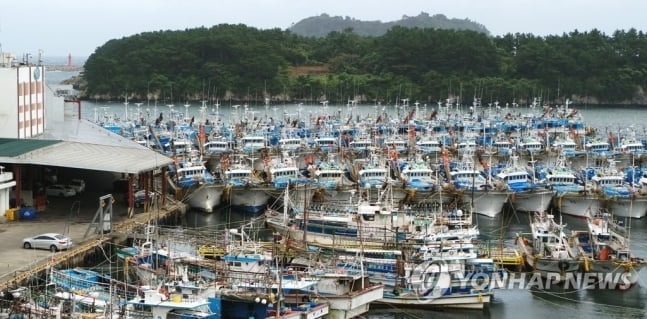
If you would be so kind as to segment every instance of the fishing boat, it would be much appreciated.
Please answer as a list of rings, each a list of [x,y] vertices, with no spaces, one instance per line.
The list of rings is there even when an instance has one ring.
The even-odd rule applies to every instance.
[[[383,297],[384,289],[384,285],[382,284],[371,282],[370,277],[361,272],[353,273],[337,271],[333,272],[322,272],[324,273],[316,272],[313,274],[318,280],[315,288],[315,292],[318,297],[327,301],[329,305],[330,310],[327,318],[336,319],[349,319],[358,317],[368,312],[371,304]]]
[[[425,136],[422,139],[416,142],[416,149],[417,151],[427,155],[435,155],[440,154],[440,153],[442,149],[440,141],[437,139]]]
[[[578,145],[572,137],[568,136],[563,136],[565,137],[556,138],[552,144],[552,151],[562,154],[566,157],[576,157],[586,154],[583,150],[579,149]]]
[[[210,294],[203,291],[208,289],[207,287],[190,282],[185,276],[183,279],[170,282],[165,284],[160,287],[142,287],[143,294],[127,301],[126,307],[130,316],[152,316],[153,318],[166,319],[193,318],[208,319],[221,318],[222,314],[212,312],[210,306],[210,302],[206,296]]]
[[[238,151],[250,155],[254,154],[260,150],[266,148],[268,144],[267,142],[267,138],[263,135],[250,133],[240,138],[238,146]]]
[[[217,185],[213,176],[208,170],[201,156],[197,150],[187,150],[182,158],[176,162],[175,168],[173,172],[175,179],[174,185],[180,189],[185,196],[185,200],[190,207],[205,212],[212,212],[214,207],[218,206],[221,202],[221,198],[224,187],[221,185]]]
[[[600,208],[607,208],[617,217],[622,217],[643,218],[647,213],[647,196],[642,194],[632,185],[625,182],[626,177],[624,172],[618,169],[614,159],[607,159],[607,165],[600,167],[587,167],[582,170],[583,177],[588,191],[592,192],[598,199],[598,205],[588,208],[593,211]]]
[[[509,193],[506,189],[498,188],[479,171],[475,169],[474,164],[473,153],[469,152],[465,152],[461,161],[449,172],[449,180],[450,184],[444,189],[449,192],[459,192],[463,202],[470,203],[475,213],[491,217],[497,216],[502,210],[504,205],[508,199]]]
[[[389,149],[389,151],[394,152],[401,155],[406,153],[407,151],[408,153],[408,148],[409,146],[407,140],[404,139],[399,136],[394,135],[387,138],[384,142],[384,147]]]
[[[466,263],[462,260],[455,262],[449,262],[436,260],[416,261],[405,261],[400,254],[384,251],[381,258],[378,251],[370,251],[368,256],[363,259],[371,280],[384,283],[385,287],[383,297],[375,302],[376,307],[422,308],[429,309],[448,308],[471,309],[482,309],[488,305],[493,294],[489,280],[490,276],[482,273],[483,281],[474,286],[475,281],[470,280],[465,267]],[[357,260],[350,256],[346,256],[340,264],[346,269],[357,269]],[[446,258],[453,258],[448,253]]]
[[[378,147],[370,137],[361,135],[359,137],[349,142],[348,149],[352,151],[362,155],[369,154],[377,149]]]
[[[519,234],[516,240],[525,255],[527,265],[534,271],[539,272],[542,277],[553,280],[562,281],[566,279],[566,274],[579,271],[581,265],[581,261],[568,243],[568,238],[564,232],[565,225],[555,223],[553,215],[543,212],[531,212],[530,224],[531,234]]]
[[[227,313],[229,318],[249,318],[250,314],[263,318],[268,318],[279,315],[285,318],[321,318],[329,313],[329,306],[327,301],[318,301],[314,292],[318,279],[303,273],[293,272],[279,267],[278,258],[265,252],[259,244],[251,240],[241,227],[240,232],[235,229],[229,232],[233,235],[240,235],[240,240],[233,239],[228,248],[228,253],[223,257],[228,265],[227,276],[227,287],[218,292],[220,299],[222,312]]]
[[[320,137],[315,137],[313,146],[315,151],[316,150],[320,150],[324,152],[335,152],[339,151],[339,138],[332,136],[322,136]]]
[[[264,209],[271,197],[267,189],[263,187],[264,182],[253,170],[251,165],[245,158],[246,156],[242,154],[227,154],[220,158],[220,172],[225,186],[223,194],[225,198],[224,202],[234,208],[250,213],[257,213]]]
[[[598,137],[599,138],[594,138],[588,141],[585,145],[585,149],[588,156],[595,159],[606,159],[614,155],[614,151],[612,149],[611,145],[608,141]]]
[[[354,174],[351,169],[351,175],[356,176],[356,181],[360,187],[368,189],[380,189],[384,188],[386,184],[392,182],[389,172],[389,169],[385,162],[381,160],[380,156],[376,154],[372,154],[368,159],[357,159],[353,164]]]
[[[536,167],[539,181],[544,184],[548,185],[556,192],[553,201],[555,206],[561,213],[571,215],[577,216],[594,206],[598,205],[596,196],[587,192],[584,186],[577,182],[578,179],[573,170],[566,163],[567,154],[561,150],[555,161],[554,165],[543,167]]]
[[[601,274],[600,279],[610,281],[603,283],[603,286],[612,288],[627,289],[636,284],[640,277],[639,275],[640,271],[647,263],[644,258],[641,258],[634,255],[630,247],[628,229],[618,224],[610,213],[603,209],[593,212],[589,211],[587,217],[588,231],[577,231],[572,234],[577,241],[580,254],[584,257],[583,266],[585,271],[597,274]],[[609,273],[612,277],[604,277]]]
[[[211,139],[204,143],[202,148],[205,155],[217,155],[230,152],[232,151],[230,142],[226,140],[222,139]]]
[[[302,138],[292,137],[285,137],[280,139],[279,138],[278,144],[279,148],[282,153],[288,152],[289,153],[294,153],[292,154],[303,151],[307,148],[306,147],[305,143]]]
[[[412,212],[408,213],[402,212],[395,214],[398,210],[397,205],[393,200],[391,187],[380,191],[380,196],[376,199],[365,199],[360,196],[352,196],[347,203],[315,203],[305,207],[299,202],[294,202],[289,194],[290,189],[286,188],[283,201],[288,204],[283,206],[283,213],[270,207],[265,214],[267,226],[287,238],[302,240],[306,243],[314,243],[327,246],[331,246],[343,241],[351,245],[357,245],[358,238],[382,244],[396,241],[397,229],[409,228],[416,215]]]
[[[501,185],[506,185],[510,194],[508,198],[508,204],[516,210],[532,212],[541,211],[545,211],[549,208],[555,191],[545,185],[537,183],[537,180],[529,175],[526,168],[518,164],[518,155],[511,155],[508,163],[498,170],[497,174],[493,175],[496,184]],[[493,167],[492,172],[496,172]]]
[[[326,155],[327,159],[316,162],[313,159],[308,169],[310,176],[313,180],[314,194],[312,195],[313,201],[321,203],[324,202],[335,202],[348,201],[351,195],[350,189],[356,189],[356,184],[346,177],[346,173],[343,166],[334,153],[329,153]]]
[[[398,165],[396,168],[399,173],[399,176],[406,186],[406,188],[418,192],[423,192],[429,196],[434,191],[438,184],[434,174],[434,172],[430,165],[425,161],[423,159],[421,154],[417,154],[409,160],[405,160],[399,161]]]
[[[333,248],[337,259],[337,265],[343,273],[363,271],[375,282],[383,283],[385,287],[383,297],[376,302],[376,306],[429,308],[450,308],[481,309],[487,305],[492,294],[493,285],[491,283],[499,279],[494,277],[504,275],[504,271],[497,271],[496,266],[491,259],[479,258],[473,244],[468,241],[458,240],[454,241],[447,237],[441,241],[425,243],[416,251],[393,249],[360,248],[356,249],[339,246]],[[326,250],[320,250],[319,254],[327,254]]]
[[[306,177],[302,175],[300,170],[296,163],[296,159],[291,155],[284,151],[280,156],[270,157],[272,156],[264,158],[265,166],[265,170],[270,187],[271,186],[270,190],[272,197],[281,197],[285,188],[289,185],[307,185],[312,184],[312,179]],[[303,199],[305,198],[305,190],[303,187],[294,193],[298,198]]]
[[[485,151],[485,155],[495,155],[501,157],[506,157],[512,154],[514,149],[513,145],[509,138],[504,133],[497,133],[494,137],[489,145],[486,146]]]
[[[525,136],[517,141],[517,150],[525,155],[536,155],[540,154],[544,150],[542,142],[534,136]]]

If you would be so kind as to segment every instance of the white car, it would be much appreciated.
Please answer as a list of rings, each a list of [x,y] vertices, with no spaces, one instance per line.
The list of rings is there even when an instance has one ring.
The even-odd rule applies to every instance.
[[[36,236],[24,238],[22,242],[23,248],[28,249],[47,249],[53,252],[60,251],[58,250],[68,249],[72,247],[72,241],[70,238],[58,233],[44,233]]]
[[[135,207],[142,207],[146,199],[146,191],[144,190],[140,190],[134,193],[134,203]],[[157,200],[158,194],[157,192],[148,191],[148,198],[151,202]]]
[[[69,186],[58,184],[53,184],[55,185],[50,185],[46,187],[46,195],[49,196],[70,197],[75,196],[77,193],[74,188],[69,187]]]
[[[79,194],[83,193],[86,187],[85,181],[81,179],[72,179],[66,186],[72,188]]]

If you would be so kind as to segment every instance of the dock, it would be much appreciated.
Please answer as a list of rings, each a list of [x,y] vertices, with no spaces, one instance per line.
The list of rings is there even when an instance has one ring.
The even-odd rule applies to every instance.
[[[522,253],[518,249],[510,248],[500,248],[490,248],[486,250],[488,257],[492,259],[498,265],[502,267],[514,269],[518,271],[522,270],[525,263]]]
[[[3,260],[0,265],[0,290],[10,289],[20,285],[34,276],[41,274],[50,268],[60,265],[71,266],[83,264],[86,259],[98,254],[103,254],[105,249],[113,242],[125,242],[130,234],[141,233],[146,224],[170,224],[178,221],[181,216],[186,213],[186,205],[167,197],[166,205],[154,211],[137,213],[130,217],[125,207],[118,207],[117,212],[113,220],[112,231],[105,233],[93,233],[85,238],[83,236],[91,225],[90,215],[94,213],[88,210],[75,218],[83,221],[70,223],[64,219],[71,214],[63,205],[48,208],[41,220],[0,224],[1,237],[12,240],[0,240],[0,250],[4,245],[3,254]],[[65,227],[69,232],[69,236],[73,239],[74,245],[72,249],[53,253],[43,250],[26,250],[21,247],[21,240],[26,234],[33,235],[46,232],[55,231],[59,227]],[[2,266],[7,265],[8,270]]]

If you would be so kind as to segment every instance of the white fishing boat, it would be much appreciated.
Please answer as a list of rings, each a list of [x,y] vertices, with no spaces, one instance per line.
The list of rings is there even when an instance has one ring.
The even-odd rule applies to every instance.
[[[267,138],[263,135],[255,134],[251,133],[244,136],[239,139],[237,147],[240,152],[251,155],[255,154],[258,151],[267,147]]]
[[[210,303],[206,296],[210,294],[203,291],[210,288],[190,283],[185,275],[182,280],[176,280],[171,283],[164,284],[160,287],[142,287],[143,295],[127,301],[126,310],[129,316],[150,316],[161,319],[182,318],[189,318],[212,319],[220,318],[221,313],[213,313],[209,307]],[[218,289],[211,289],[215,291]]]
[[[372,281],[381,283],[385,285],[383,297],[375,302],[376,306],[381,306],[411,308],[448,308],[481,309],[488,304],[492,295],[492,289],[493,276],[498,276],[500,272],[494,270],[496,266],[492,260],[478,259],[476,253],[468,243],[449,244],[445,243],[432,244],[421,247],[420,251],[413,254],[413,260],[404,260],[401,250],[377,249],[359,249],[361,255],[357,255],[357,250],[340,247],[335,247],[338,257],[338,265],[342,272],[358,272],[365,266],[365,271],[370,277]],[[477,276],[483,280],[472,280],[473,276]]]
[[[524,136],[523,138],[519,139],[516,146],[518,151],[525,155],[537,155],[544,150],[542,142],[534,136]]]
[[[557,139],[553,142],[552,147],[552,151],[562,154],[566,157],[574,157],[583,155],[585,152],[579,148],[577,144],[574,139],[569,136],[565,136]]]
[[[647,196],[640,193],[637,189],[625,182],[625,173],[616,168],[616,161],[608,158],[606,166],[600,167],[588,167],[583,170],[583,174],[586,181],[587,190],[594,194],[598,200],[598,206],[592,205],[588,210],[595,211],[600,208],[607,208],[617,217],[622,217],[643,218],[647,213]]]
[[[306,149],[306,145],[303,139],[295,137],[285,137],[278,140],[278,146],[281,152],[285,152],[294,153],[300,152]]]
[[[516,240],[525,255],[527,265],[534,271],[539,272],[542,277],[553,280],[562,281],[566,279],[566,273],[574,273],[580,270],[581,264],[581,260],[569,245],[568,238],[563,230],[565,225],[555,223],[553,215],[542,212],[533,212],[530,218],[530,223],[531,233],[518,235]]]
[[[356,152],[360,154],[368,154],[374,151],[378,148],[374,142],[369,137],[365,136],[360,136],[360,137],[349,142],[349,144],[348,149],[352,151]]]
[[[360,237],[364,240],[380,244],[396,241],[398,236],[404,238],[404,233],[398,234],[397,229],[409,228],[416,217],[415,212],[398,212],[397,204],[393,200],[391,186],[380,192],[380,197],[373,200],[352,197],[347,203],[339,203],[335,204],[327,203],[315,203],[304,208],[302,204],[291,199],[289,187],[284,194],[284,199],[283,212],[270,208],[266,212],[266,222],[268,227],[288,238],[303,240],[305,243],[329,246],[337,245],[342,241],[350,245],[357,245]]]
[[[224,187],[216,183],[214,177],[208,170],[201,156],[197,150],[186,150],[183,157],[177,161],[174,173],[175,175],[175,185],[181,189],[184,195],[184,199],[190,207],[205,212],[212,212],[214,207],[220,205]]]
[[[585,149],[588,156],[595,159],[605,159],[614,155],[614,151],[613,151],[610,143],[606,140],[599,138],[595,138],[585,143]]]
[[[387,183],[392,182],[392,180],[389,174],[389,168],[378,155],[374,154],[365,160],[356,160],[353,166],[355,170],[356,181],[360,187],[370,189],[370,188],[377,189],[383,189]]]
[[[526,168],[518,165],[518,155],[510,155],[510,161],[497,174],[493,176],[495,180],[495,184],[502,183],[506,185],[510,193],[508,198],[508,202],[516,211],[526,211],[530,212],[545,211],[549,208],[555,191],[544,185],[538,184],[534,177],[530,176]]]
[[[438,183],[434,171],[428,163],[424,161],[421,154],[417,154],[410,159],[399,161],[399,165],[395,168],[398,170],[400,178],[406,186],[407,189],[414,190],[417,192],[426,192],[429,197],[438,185]]]
[[[313,181],[314,192],[312,196],[314,202],[324,203],[327,202],[347,202],[350,198],[352,190],[356,189],[356,184],[347,178],[343,166],[334,153],[328,153],[326,160],[319,161],[315,163],[314,159],[308,168],[308,170]]]
[[[267,187],[263,187],[264,182],[260,177],[253,173],[252,167],[242,155],[233,154],[221,158],[221,174],[225,186],[223,194],[224,198],[223,203],[246,212],[252,213],[256,213],[264,209],[271,197],[268,191]]]
[[[416,142],[416,150],[424,154],[431,155],[441,154],[440,153],[442,149],[440,141],[437,139],[425,136],[420,140]]]
[[[368,312],[371,303],[383,298],[384,289],[384,285],[371,282],[369,277],[360,273],[353,274],[347,273],[327,273],[323,274],[315,274],[318,281],[315,287],[315,291],[318,297],[327,301],[329,305],[330,310],[327,318],[334,319],[347,319],[356,318]]]
[[[473,208],[473,212],[490,217],[495,217],[500,214],[509,196],[509,192],[504,187],[497,187],[479,171],[475,169],[474,164],[473,153],[467,152],[464,153],[461,161],[450,172],[450,184],[446,187],[446,191],[450,191],[459,192],[463,202],[470,203]]]
[[[338,137],[330,136],[322,136],[320,137],[316,137],[314,140],[314,144],[313,146],[315,150],[320,150],[324,152],[335,152],[339,151],[339,139]]]
[[[561,213],[570,215],[579,216],[589,209],[593,206],[597,207],[598,201],[596,196],[586,191],[585,187],[577,182],[577,177],[572,169],[567,165],[566,161],[567,153],[560,151],[553,165],[537,169],[537,174],[540,182],[550,186],[556,192],[553,201],[555,206]]]
[[[217,155],[230,152],[232,151],[230,142],[226,140],[220,139],[215,139],[213,140],[209,140],[205,142],[202,148],[205,155]]]
[[[587,222],[588,230],[573,232],[573,237],[577,239],[578,247],[580,254],[584,257],[583,264],[584,271],[602,275],[599,277],[610,282],[601,283],[606,287],[624,289],[628,289],[637,283],[640,277],[640,272],[647,264],[644,258],[640,258],[634,255],[630,247],[628,228],[619,225],[613,218],[611,214],[604,210],[599,210],[595,212],[589,211],[587,215]],[[609,274],[612,276],[604,278],[604,274]]]

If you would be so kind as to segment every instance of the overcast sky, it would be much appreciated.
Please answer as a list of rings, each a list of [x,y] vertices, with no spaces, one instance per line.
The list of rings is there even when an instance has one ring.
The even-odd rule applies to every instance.
[[[346,16],[361,20],[370,21],[380,20],[384,22],[398,20],[404,16],[415,16],[422,12],[445,15],[449,18],[468,19],[484,25],[494,36],[518,32],[539,35],[558,35],[575,30],[588,31],[595,28],[609,35],[618,30],[627,30],[631,28],[647,31],[647,0],[396,0],[190,0],[3,0],[0,4],[0,51],[14,53],[19,57],[29,52],[34,58],[41,49],[44,56],[88,56],[107,41],[149,31],[178,30],[203,26],[208,27],[222,23],[243,24],[263,29],[272,28],[285,29],[304,18],[326,13],[332,16]]]

